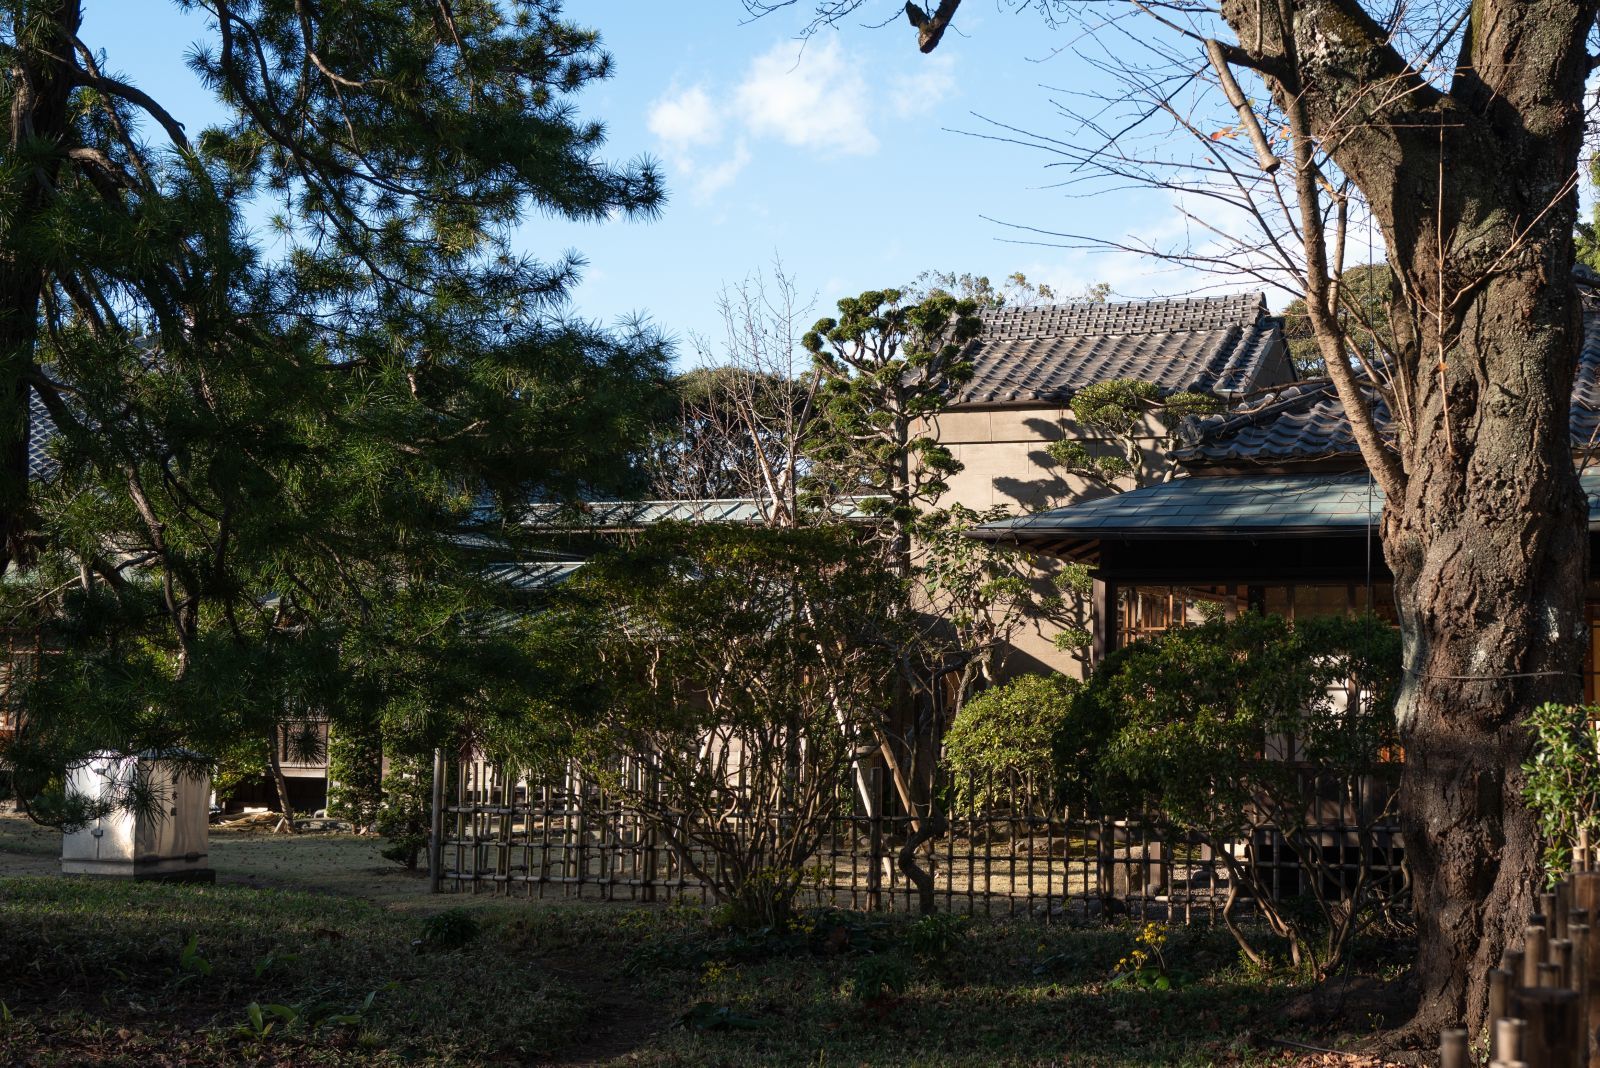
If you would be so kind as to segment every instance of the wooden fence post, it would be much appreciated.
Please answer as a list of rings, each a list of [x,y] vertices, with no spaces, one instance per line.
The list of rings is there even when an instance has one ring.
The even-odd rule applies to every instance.
[[[433,777],[431,795],[431,814],[428,858],[430,893],[441,893],[443,875],[442,870],[444,815],[444,800],[445,760],[443,748],[435,748],[433,755]]]

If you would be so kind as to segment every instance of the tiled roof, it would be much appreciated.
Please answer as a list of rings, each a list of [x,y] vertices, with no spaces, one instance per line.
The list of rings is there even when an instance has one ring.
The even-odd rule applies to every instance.
[[[1273,371],[1272,382],[1289,378],[1279,321],[1268,316],[1261,294],[1236,294],[1216,297],[1112,303],[1081,303],[983,312],[985,330],[968,348],[975,374],[956,399],[956,404],[1011,404],[1043,401],[1064,402],[1083,387],[1118,378],[1135,378],[1152,382],[1168,391],[1191,389],[1232,395],[1254,389],[1266,371]],[[1269,367],[1277,359],[1282,369]]]
[[[55,436],[56,430],[54,423],[36,391],[30,390],[29,405],[28,475],[31,482],[45,482],[52,478],[60,465],[48,452],[48,443]]]
[[[1343,458],[1359,463],[1360,455],[1342,405],[1330,380],[1319,380],[1287,386],[1251,409],[1189,420],[1179,431],[1186,444],[1174,450],[1173,457],[1186,464],[1284,463]],[[1384,399],[1375,391],[1368,391],[1380,427],[1387,429],[1390,416]]]
[[[1119,539],[1248,537],[1253,538],[1362,533],[1376,525],[1385,497],[1364,471],[1347,473],[1220,477],[1187,477],[1065,507],[982,525],[972,535],[986,540],[1012,542]],[[1591,528],[1600,527],[1600,469],[1583,473],[1582,482],[1589,499]]]
[[[1595,308],[1591,298],[1586,303],[1584,322],[1585,337],[1574,381],[1569,427],[1574,447],[1583,448],[1593,443],[1600,444],[1600,433],[1596,432],[1600,424],[1600,309]]]
[[[1326,379],[1288,385],[1251,409],[1192,420],[1179,432],[1186,444],[1173,451],[1174,458],[1187,465],[1280,464],[1346,458],[1357,464],[1361,458],[1342,404],[1331,382]],[[1600,323],[1600,309],[1591,308],[1585,314],[1585,339],[1574,381],[1569,428],[1574,449],[1600,444]],[[1381,395],[1373,389],[1368,392],[1381,431],[1389,432],[1389,411]]]

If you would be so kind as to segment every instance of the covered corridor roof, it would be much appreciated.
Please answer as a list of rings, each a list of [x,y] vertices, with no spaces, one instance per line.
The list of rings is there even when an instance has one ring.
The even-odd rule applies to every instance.
[[[1182,478],[1074,505],[986,524],[973,530],[970,536],[989,541],[1026,545],[1055,553],[1106,540],[1252,538],[1361,535],[1375,528],[1384,503],[1383,493],[1364,471],[1345,473],[1314,473],[1253,476],[1199,476]],[[1589,500],[1591,529],[1600,528],[1600,468],[1584,472],[1581,479]]]

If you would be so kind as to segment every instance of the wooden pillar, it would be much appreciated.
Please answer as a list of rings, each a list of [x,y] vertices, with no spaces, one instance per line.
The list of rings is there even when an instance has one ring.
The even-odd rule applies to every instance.
[[[1116,583],[1098,577],[1093,580],[1092,599],[1092,633],[1091,666],[1097,665],[1118,647],[1119,631],[1119,591]]]

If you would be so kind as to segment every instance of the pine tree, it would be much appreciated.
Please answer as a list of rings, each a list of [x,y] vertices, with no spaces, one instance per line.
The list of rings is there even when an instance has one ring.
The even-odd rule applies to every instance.
[[[642,327],[609,333],[570,318],[564,308],[581,263],[571,256],[543,263],[518,252],[512,235],[531,212],[584,220],[655,214],[665,195],[652,165],[603,160],[603,126],[578,116],[577,94],[611,70],[596,34],[565,22],[556,0],[371,0],[314,6],[289,0],[177,0],[183,9],[209,12],[212,34],[190,65],[227,108],[228,120],[191,137],[165,105],[112,74],[115,58],[80,39],[80,0],[4,0],[0,25],[9,73],[0,88],[11,122],[0,170],[0,562],[7,570],[0,611],[12,627],[43,627],[52,650],[32,675],[26,728],[6,755],[41,815],[71,815],[49,802],[63,764],[91,749],[214,748],[311,712],[365,701],[426,746],[469,727],[479,737],[513,726],[538,669],[513,614],[520,592],[496,580],[496,564],[522,559],[526,505],[624,488],[664,381],[664,345]],[[49,411],[57,473],[42,486],[27,481],[30,393]]]

